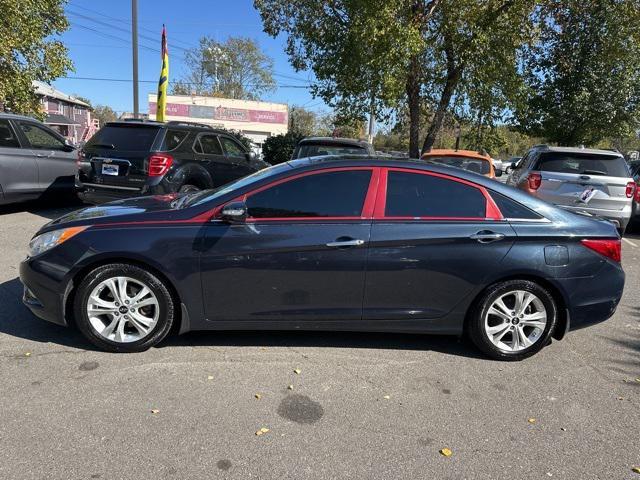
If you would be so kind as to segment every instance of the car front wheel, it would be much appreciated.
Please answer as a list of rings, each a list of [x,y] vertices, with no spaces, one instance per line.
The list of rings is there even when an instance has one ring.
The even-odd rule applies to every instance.
[[[498,283],[488,288],[479,300],[471,314],[468,327],[471,339],[478,348],[492,358],[502,360],[521,360],[535,354],[548,343],[557,321],[557,308],[555,300],[548,290],[536,283],[528,280],[511,280]]]
[[[149,271],[137,266],[125,264],[109,264],[97,268],[84,277],[79,286],[74,301],[74,310],[77,326],[87,339],[102,350],[114,352],[139,352],[147,349],[161,341],[170,331],[174,318],[174,303],[170,293],[162,281]]]

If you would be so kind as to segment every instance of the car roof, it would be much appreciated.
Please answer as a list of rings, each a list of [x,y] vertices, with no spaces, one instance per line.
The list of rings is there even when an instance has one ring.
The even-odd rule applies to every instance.
[[[426,158],[438,156],[453,156],[471,158],[480,159],[488,161],[491,161],[491,158],[488,154],[470,150],[439,149],[433,149],[422,154],[422,158]]]
[[[40,121],[34,117],[28,116],[3,112],[0,112],[0,118],[7,119],[19,120]]]
[[[617,156],[624,157],[621,153],[616,150],[598,149],[578,147],[567,147],[555,146],[541,145],[537,145],[533,147],[532,146],[532,150],[537,150],[553,152],[564,153],[583,153],[587,154],[600,155]]]
[[[363,140],[353,139],[349,138],[335,137],[305,137],[299,141],[299,144],[308,143],[336,144],[346,145],[350,145],[363,147],[371,144]]]

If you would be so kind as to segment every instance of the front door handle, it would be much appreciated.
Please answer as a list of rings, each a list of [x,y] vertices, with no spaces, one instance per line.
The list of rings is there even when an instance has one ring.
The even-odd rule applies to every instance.
[[[347,239],[343,240],[337,240],[333,242],[330,242],[326,244],[327,247],[342,248],[347,247],[360,246],[364,244],[364,240],[358,239]]]
[[[498,233],[486,230],[477,232],[469,237],[471,239],[476,240],[480,243],[489,243],[501,240],[506,236],[502,233]]]

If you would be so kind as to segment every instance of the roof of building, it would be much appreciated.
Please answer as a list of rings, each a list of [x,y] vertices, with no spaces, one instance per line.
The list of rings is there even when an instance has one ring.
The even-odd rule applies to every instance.
[[[73,104],[91,108],[89,104],[74,97],[70,95],[66,94],[43,82],[39,81],[33,81],[33,86],[37,94],[65,101]]]

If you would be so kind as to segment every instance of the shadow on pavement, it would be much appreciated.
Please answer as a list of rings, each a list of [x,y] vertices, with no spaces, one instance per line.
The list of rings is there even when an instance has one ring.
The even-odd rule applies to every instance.
[[[205,332],[191,332],[181,336],[172,334],[160,344],[157,348],[174,347],[217,346],[271,346],[384,349],[434,351],[471,358],[485,358],[471,344],[452,336],[431,336],[420,334],[406,334],[303,331],[207,331]],[[0,311],[0,333],[37,342],[58,344],[88,350],[98,350],[75,329],[63,327],[38,319],[22,303],[22,286],[18,278],[0,284],[0,303],[3,307]]]
[[[82,203],[78,198],[43,198],[41,199],[28,201],[0,206],[0,218],[4,215],[26,212],[45,218],[52,220],[77,209],[86,207],[87,205]]]

